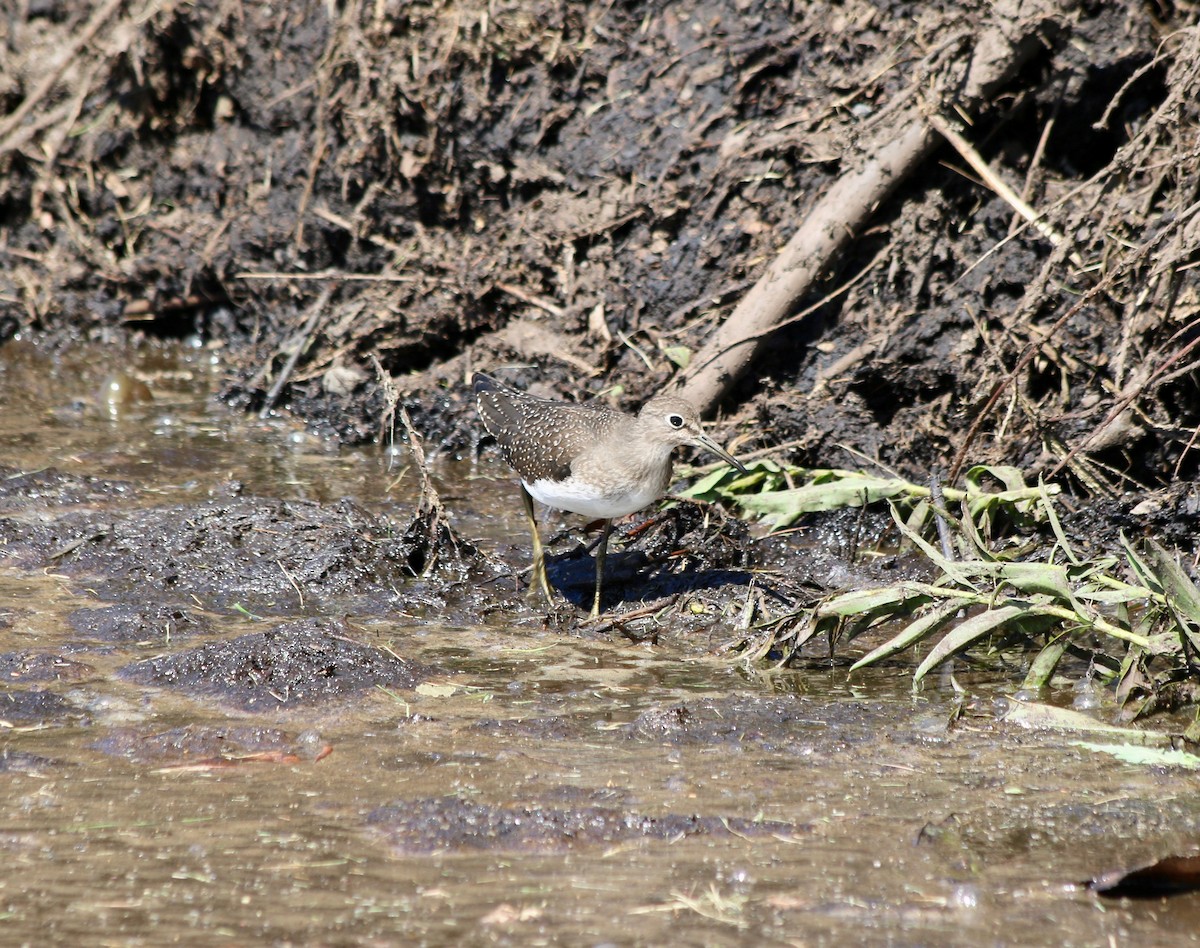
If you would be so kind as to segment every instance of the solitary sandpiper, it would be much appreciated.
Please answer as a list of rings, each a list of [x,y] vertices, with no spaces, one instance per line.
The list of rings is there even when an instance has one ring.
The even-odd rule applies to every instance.
[[[605,521],[596,559],[595,593],[591,615],[599,616],[606,550],[613,519],[636,512],[664,495],[671,481],[673,449],[690,443],[707,449],[742,472],[745,467],[703,432],[696,409],[679,395],[661,394],[648,401],[636,416],[597,404],[579,404],[538,398],[506,386],[479,372],[472,380],[485,429],[497,440],[504,458],[520,475],[522,498],[533,542],[533,582],[552,601],[544,555],[532,502],[534,498],[548,506]]]

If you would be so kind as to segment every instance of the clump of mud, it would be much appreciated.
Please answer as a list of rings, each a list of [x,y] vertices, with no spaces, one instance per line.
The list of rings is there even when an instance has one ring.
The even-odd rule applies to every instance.
[[[72,723],[76,724],[86,722],[89,717],[77,708],[67,699],[53,692],[37,689],[7,689],[0,693],[0,725],[5,727]]]
[[[143,602],[152,594],[176,600],[191,598],[213,609],[240,605],[255,612],[280,614],[300,610],[305,603],[339,597],[364,597],[384,609],[404,602],[403,586],[430,561],[428,544],[446,536],[404,528],[349,501],[333,504],[245,497],[105,514],[69,513],[49,523],[24,524],[15,520],[0,520],[0,540],[12,562],[27,567],[53,565],[58,572],[88,580],[88,588],[103,599]],[[467,542],[454,542],[436,561],[444,568],[468,568],[476,553]]]
[[[92,675],[95,669],[88,664],[68,659],[59,654],[28,651],[19,651],[0,654],[0,679],[7,681],[39,682],[44,681],[77,681]]]
[[[353,695],[375,687],[412,688],[425,677],[425,671],[412,662],[349,638],[345,624],[306,619],[179,653],[130,664],[119,671],[121,678],[143,685],[172,689],[194,697],[210,698],[246,712],[316,704]]]
[[[146,604],[120,604],[106,607],[77,609],[66,620],[74,631],[84,637],[112,643],[133,643],[166,646],[175,641],[210,632],[213,628],[207,618],[182,606]]]
[[[13,512],[32,507],[39,510],[55,506],[71,506],[94,502],[106,502],[133,497],[140,493],[135,486],[126,482],[106,480],[97,477],[72,475],[51,467],[28,472],[0,464],[0,511]]]
[[[866,702],[827,702],[801,697],[763,697],[752,695],[733,695],[648,708],[623,729],[629,740],[658,742],[675,746],[752,745],[781,755],[803,757],[810,753],[816,733],[824,741],[836,741],[848,746],[868,743],[891,725],[881,704]]]

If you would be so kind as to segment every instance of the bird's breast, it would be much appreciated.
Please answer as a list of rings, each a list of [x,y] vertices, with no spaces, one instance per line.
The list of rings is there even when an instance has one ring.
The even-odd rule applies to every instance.
[[[583,481],[574,475],[562,480],[545,479],[521,482],[534,499],[553,508],[579,514],[592,519],[609,519],[622,517],[642,509],[660,498],[665,493],[666,485],[661,478],[625,483],[594,484]]]

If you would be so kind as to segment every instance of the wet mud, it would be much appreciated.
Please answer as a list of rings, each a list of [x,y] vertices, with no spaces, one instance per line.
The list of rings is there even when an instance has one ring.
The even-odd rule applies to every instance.
[[[338,505],[237,496],[190,505],[140,509],[121,513],[67,514],[49,523],[28,524],[9,519],[3,522],[3,542],[12,563],[28,567],[53,564],[63,574],[79,577],[101,597],[113,600],[134,597],[141,601],[150,589],[170,597],[193,598],[224,609],[236,602],[251,610],[277,613],[299,608],[306,594],[324,599],[362,597],[374,599],[381,608],[399,604],[398,585],[418,572],[413,565],[425,555],[399,535],[402,528],[363,511],[348,500]]]
[[[348,626],[313,620],[279,624],[265,632],[248,635],[129,665],[119,670],[119,676],[140,685],[167,688],[195,697],[210,698],[246,712],[269,707],[319,704],[371,688],[413,688],[424,676],[411,662],[353,640]]]
[[[67,615],[67,621],[74,633],[82,640],[166,647],[173,642],[184,641],[195,635],[206,635],[212,632],[212,623],[202,614],[184,607],[142,602],[138,604],[127,604],[78,609]]]

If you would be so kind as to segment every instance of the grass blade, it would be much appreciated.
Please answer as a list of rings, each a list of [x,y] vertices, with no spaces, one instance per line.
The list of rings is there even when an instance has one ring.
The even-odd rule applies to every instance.
[[[868,666],[906,649],[932,634],[953,618],[962,608],[961,604],[953,602],[944,604],[906,626],[903,631],[887,642],[881,645],[853,664],[849,670],[851,673],[863,667]]]
[[[1000,608],[987,610],[969,618],[940,640],[914,673],[914,685],[918,684],[929,671],[948,659],[964,651],[977,640],[1005,625],[1031,615],[1030,607],[1023,604],[1004,606]]]
[[[1053,638],[1039,653],[1031,664],[1022,685],[1023,690],[1040,691],[1048,686],[1054,671],[1067,648],[1069,643],[1069,636],[1064,633]]]

